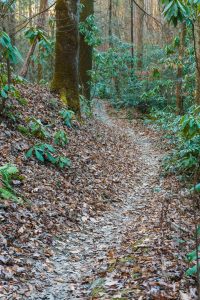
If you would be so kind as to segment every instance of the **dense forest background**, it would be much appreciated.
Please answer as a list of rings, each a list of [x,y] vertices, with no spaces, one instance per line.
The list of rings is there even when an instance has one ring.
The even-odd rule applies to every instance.
[[[194,20],[194,8],[190,16],[185,14],[185,21],[181,15],[186,11],[179,12],[178,6],[174,11],[175,16],[166,10],[163,15],[163,4],[156,1],[136,3],[132,1],[96,1],[94,5],[91,1],[81,4],[77,2],[78,8],[71,7],[74,14],[78,14],[76,22],[68,20],[59,21],[59,16],[61,7],[67,13],[67,8],[62,1],[56,3],[49,1],[27,1],[23,2],[17,1],[13,2],[2,2],[1,27],[11,38],[12,45],[17,47],[23,59],[15,64],[15,72],[31,82],[51,85],[52,89],[60,89],[60,84],[55,79],[60,65],[70,58],[70,50],[65,48],[65,60],[61,57],[64,53],[58,53],[56,45],[56,35],[58,43],[62,43],[62,38],[76,35],[77,45],[71,38],[70,45],[74,50],[74,59],[77,56],[77,70],[78,74],[76,80],[82,89],[77,91],[88,99],[90,95],[87,91],[86,82],[91,81],[92,94],[96,96],[113,98],[116,106],[133,106],[142,101],[144,106],[148,105],[152,108],[159,108],[172,107],[180,113],[194,103],[195,83],[195,57],[198,64],[198,31],[192,26],[198,22]],[[182,23],[175,27],[167,22],[168,13],[170,14],[169,19],[181,17]],[[67,66],[63,65],[63,72],[69,71]],[[198,104],[198,85],[196,91],[196,101]],[[53,65],[57,66],[54,73]],[[89,17],[94,13],[95,18]],[[80,19],[79,25],[75,24]],[[80,35],[78,38],[78,26]],[[78,88],[70,86],[74,90]],[[1,68],[6,68],[2,64]],[[109,64],[105,67],[109,60]]]

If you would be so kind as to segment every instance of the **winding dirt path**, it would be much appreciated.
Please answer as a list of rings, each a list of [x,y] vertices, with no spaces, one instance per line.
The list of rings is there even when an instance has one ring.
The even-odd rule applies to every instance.
[[[128,135],[137,150],[141,154],[138,158],[138,163],[140,170],[136,175],[136,184],[131,194],[125,199],[121,205],[117,204],[113,204],[113,209],[102,216],[94,219],[90,218],[84,225],[80,231],[71,233],[66,236],[66,240],[62,241],[56,241],[55,252],[56,254],[52,260],[54,272],[48,274],[48,284],[43,292],[32,296],[30,299],[38,300],[45,299],[53,300],[90,299],[89,293],[87,284],[83,283],[83,278],[92,276],[95,272],[99,262],[105,259],[110,248],[120,249],[122,243],[128,232],[133,231],[139,231],[140,237],[144,239],[149,237],[147,232],[141,231],[138,223],[143,215],[143,211],[147,209],[154,193],[154,189],[162,184],[159,177],[159,171],[161,156],[153,145],[149,137],[144,135],[144,133],[139,133],[130,128],[120,128],[116,121],[111,118],[107,113],[104,104],[97,102],[95,113],[99,120],[106,125],[117,131],[123,131],[124,134]],[[112,299],[106,297],[102,299]],[[146,216],[147,220],[150,217]]]

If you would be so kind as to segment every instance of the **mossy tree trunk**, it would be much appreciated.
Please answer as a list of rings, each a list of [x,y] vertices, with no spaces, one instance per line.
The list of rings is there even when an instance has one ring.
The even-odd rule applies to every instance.
[[[80,35],[80,64],[79,68],[80,76],[80,82],[82,89],[82,93],[85,97],[86,99],[90,101],[91,99],[91,77],[89,73],[90,70],[92,70],[92,61],[93,47],[89,45],[88,44],[85,40],[85,35],[81,34]],[[81,22],[85,22],[89,16],[94,14],[94,4],[93,0],[81,0],[81,4],[83,4],[85,8],[83,8],[80,16],[80,20]]]
[[[78,72],[79,58],[79,40],[78,25],[79,21],[78,14],[78,8],[79,0],[57,0],[56,7],[56,39],[55,60],[55,64],[54,77],[52,82],[51,89],[60,93],[61,99],[64,104],[68,106],[68,108],[72,110],[80,116],[79,88]]]

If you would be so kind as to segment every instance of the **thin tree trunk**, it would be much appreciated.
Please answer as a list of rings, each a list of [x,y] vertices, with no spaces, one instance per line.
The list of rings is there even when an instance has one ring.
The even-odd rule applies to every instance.
[[[112,19],[113,9],[113,5],[112,1],[114,0],[109,0],[109,29],[108,33],[109,37],[109,46],[112,47]]]
[[[37,39],[38,41],[37,37],[36,37],[33,42],[30,48],[26,58],[24,62],[24,64],[19,74],[21,75],[19,76],[25,77],[26,77],[26,76],[28,72],[29,67],[33,53],[34,53],[37,43]]]
[[[183,23],[181,26],[180,38],[179,53],[179,63],[177,71],[177,75],[176,92],[176,98],[177,114],[181,115],[182,114],[183,114],[184,109],[183,96],[182,92],[183,74],[183,60],[185,48],[186,29],[186,23]]]
[[[34,41],[33,41],[31,46],[29,50],[26,58],[24,62],[24,64],[19,74],[21,75],[19,76],[25,77],[27,76],[28,70],[30,65],[31,59],[36,47],[38,41],[38,37],[35,37]],[[42,27],[45,21],[44,19],[45,13],[43,13],[39,15],[37,22],[37,26],[38,28]],[[41,12],[46,8],[48,4],[48,0],[41,0],[40,5],[40,9],[39,11]]]
[[[41,14],[40,15],[38,21],[38,28],[42,29],[40,30],[45,30],[46,21],[47,13],[45,12]],[[40,60],[39,58],[38,69],[38,84],[43,78],[43,72],[42,63],[41,65]],[[40,12],[44,11],[46,8],[47,10],[48,4],[48,0],[40,0]],[[38,51],[38,55],[39,57],[41,50],[42,52],[40,45]]]
[[[194,25],[194,44],[196,60],[196,97],[195,101],[197,105],[200,105],[200,17],[198,17],[198,18]]]
[[[55,69],[53,81],[51,86],[52,90],[56,91],[60,93],[62,102],[79,115],[80,115],[79,88],[78,72],[79,58],[79,41],[78,24],[79,20],[78,15],[78,8],[79,0],[57,0],[56,7],[56,48]]]
[[[29,12],[30,26],[32,27],[33,26],[32,15],[32,0],[29,0]]]
[[[137,7],[138,14],[137,27],[137,67],[139,70],[142,69],[143,63],[143,44],[144,26],[144,12],[140,9]],[[144,0],[139,0],[138,3],[141,8],[144,9]]]
[[[134,57],[134,44],[133,46],[134,41],[134,37],[133,24],[133,0],[131,0],[131,46],[132,44],[131,49],[132,62],[131,66],[133,71],[134,65],[133,61]]]
[[[91,84],[90,81],[91,81],[91,77],[89,73],[90,70],[92,70],[92,61],[93,47],[89,45],[88,44],[85,40],[85,36],[81,34],[80,35],[80,67],[79,65],[80,71],[79,69],[80,75],[80,83],[82,87],[82,92],[86,99],[90,100],[91,91],[90,93]],[[84,7],[81,13],[80,20],[81,22],[85,22],[90,15],[93,15],[94,11],[94,4],[93,0],[82,0],[81,2],[84,6]]]

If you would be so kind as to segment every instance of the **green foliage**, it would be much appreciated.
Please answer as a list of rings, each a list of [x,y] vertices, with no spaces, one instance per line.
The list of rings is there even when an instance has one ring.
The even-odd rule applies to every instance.
[[[195,250],[187,254],[187,260],[191,263],[195,263],[195,265],[194,265],[187,270],[186,273],[187,276],[192,276],[196,274],[197,274],[197,254],[197,252],[199,257],[199,255],[200,247],[200,245],[197,245]],[[198,237],[200,234],[200,226],[197,227],[197,232],[195,233]],[[198,256],[198,260],[199,258]]]
[[[79,25],[79,31],[84,37],[86,43],[91,46],[96,47],[100,45],[101,43],[100,33],[98,27],[97,27],[94,15],[89,15],[84,22],[80,22]]]
[[[20,53],[16,47],[12,45],[11,40],[7,33],[3,32],[5,31],[0,31],[0,56],[2,57],[2,61],[0,64],[0,95],[1,113],[4,112],[6,104],[6,100],[10,97],[12,97],[16,99],[20,99],[19,94],[13,83],[8,81],[11,81],[11,73],[12,71],[11,64],[15,64],[20,61],[22,61],[22,58]]]
[[[31,27],[25,31],[25,37],[29,40],[31,44],[37,42],[36,47],[35,53],[32,55],[31,59],[33,63],[33,64],[37,65],[39,64],[40,65],[42,70],[41,69],[42,74],[38,74],[40,80],[39,84],[47,84],[49,80],[52,76],[52,72],[51,65],[53,60],[55,47],[55,39],[51,39],[44,30],[37,28]]]
[[[36,28],[32,27],[28,29],[25,32],[25,37],[31,42],[29,43],[33,43],[34,42],[36,38],[40,41],[43,40],[47,40],[45,32],[43,30]]]
[[[43,139],[50,138],[50,134],[49,133],[46,129],[46,126],[43,125],[40,119],[37,119],[33,117],[29,119],[29,128],[31,135],[32,135],[41,139]]]
[[[189,114],[184,115],[181,119],[180,125],[182,126],[180,128],[182,136],[187,140],[190,140],[196,136],[199,136],[200,134],[200,107],[196,107],[198,108],[191,109],[189,112]]]
[[[176,143],[176,147],[170,156],[166,160],[167,164],[166,165],[166,169],[171,171],[180,173],[191,176],[195,173],[199,171],[200,161],[200,107],[196,107],[190,109],[188,113],[181,118],[176,129],[177,140]]]
[[[37,160],[44,163],[46,161],[48,161],[52,163],[53,164],[55,164],[56,160],[54,156],[52,155],[57,151],[49,144],[37,144],[30,148],[26,154],[26,157],[29,158],[33,155],[35,156]]]
[[[196,192],[200,193],[200,183],[199,183],[195,185],[194,190]]]
[[[26,158],[29,158],[33,156],[40,162],[45,163],[45,162],[49,162],[54,165],[60,167],[58,168],[63,168],[68,167],[71,165],[71,161],[66,157],[58,156],[56,156],[56,151],[54,147],[52,145],[48,144],[37,144],[30,148],[26,154]]]
[[[131,45],[126,43],[122,42],[116,38],[113,38],[113,47],[104,52],[94,51],[94,70],[91,75],[92,75],[93,89],[95,95],[99,97],[104,98],[110,99],[111,103],[118,107],[131,105],[138,101],[137,96],[141,88],[141,83],[133,73],[133,71],[131,68],[133,62],[132,58],[130,54]]]
[[[49,56],[50,57],[53,57],[54,50],[55,44],[55,42],[49,39],[45,38],[44,38],[40,40],[38,44],[39,50],[39,60],[38,62],[42,64],[47,65]]]
[[[75,120],[75,113],[73,111],[64,109],[60,111],[60,114],[64,121],[64,123],[68,128],[72,128],[73,126],[72,121]]]
[[[53,98],[49,99],[49,107],[52,109],[56,109],[58,106],[58,100],[56,98]]]
[[[199,0],[162,0],[163,5],[164,5],[163,9],[163,13],[168,22],[172,22],[175,26],[180,22],[187,21],[191,22],[195,22],[196,20],[199,16],[200,5]]]
[[[54,143],[57,145],[64,147],[68,142],[68,138],[66,133],[64,132],[66,131],[60,130],[56,132],[54,136]]]
[[[29,136],[33,136],[43,140],[45,139],[49,139],[50,138],[50,134],[49,133],[46,129],[46,126],[42,124],[41,120],[39,119],[34,118],[36,117],[32,117],[27,120],[29,121],[28,126],[19,125],[18,128],[19,131],[23,134]]]
[[[7,164],[1,167],[0,168],[0,184],[1,182],[0,189],[0,198],[5,199],[11,200],[17,203],[21,203],[23,202],[21,197],[15,191],[11,185],[12,178],[17,174],[19,173],[19,171],[17,167],[13,165],[9,164]]]
[[[71,166],[71,162],[69,158],[61,156],[59,156],[56,158],[56,162],[55,164],[62,169],[66,167],[70,167]]]
[[[1,55],[3,55],[4,59],[8,59],[11,63],[16,64],[17,62],[22,60],[21,54],[20,53],[16,47],[12,45],[11,40],[7,33],[3,32],[5,31],[0,31],[0,44],[1,48],[0,49]]]

